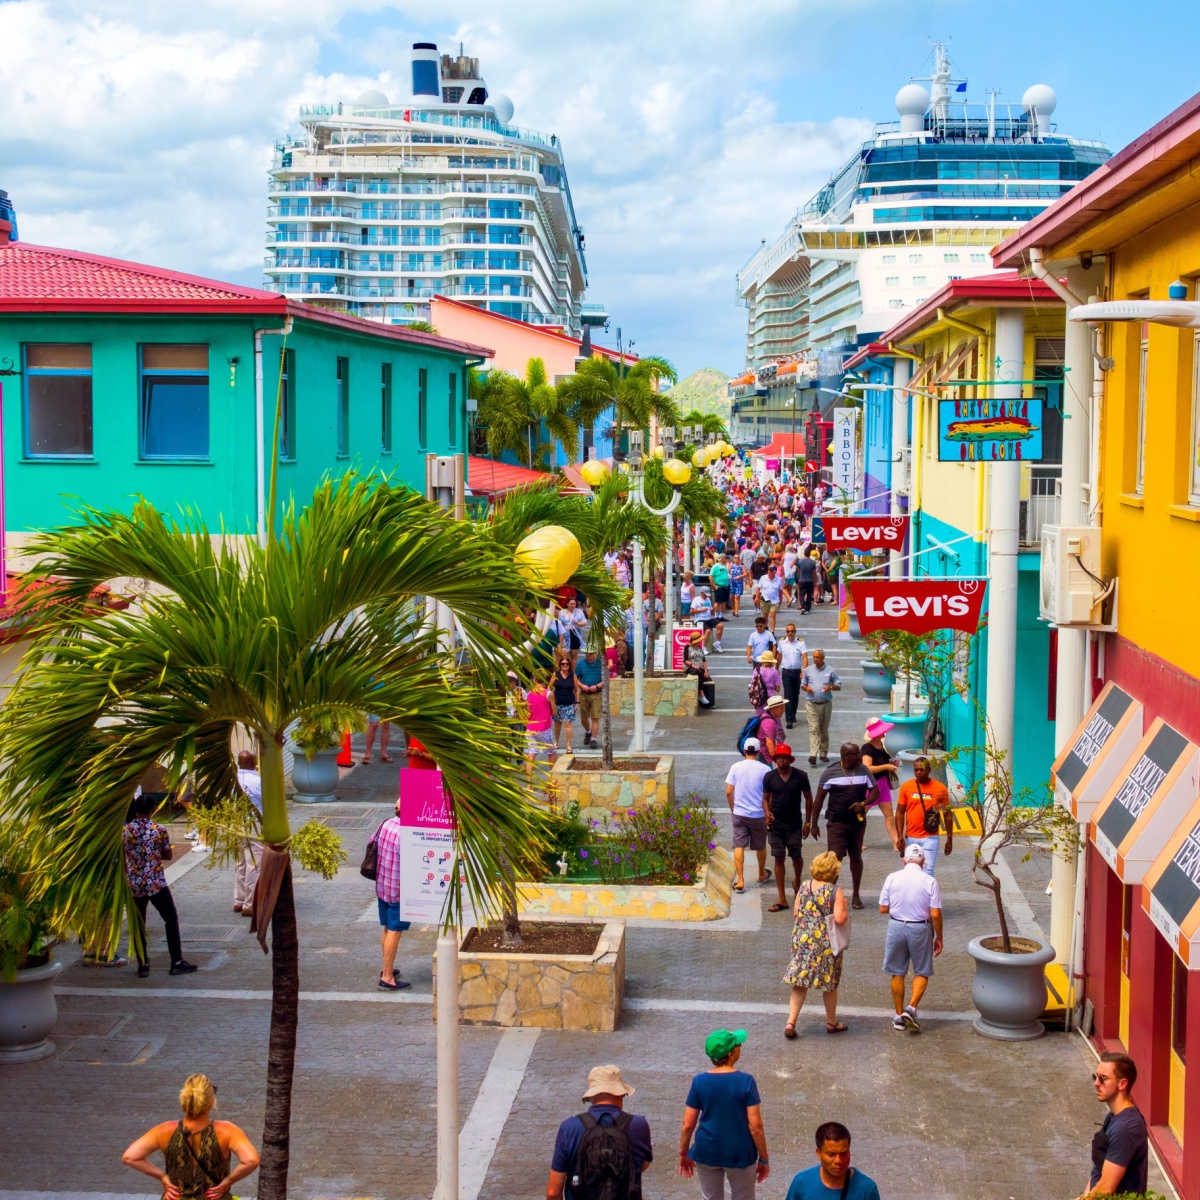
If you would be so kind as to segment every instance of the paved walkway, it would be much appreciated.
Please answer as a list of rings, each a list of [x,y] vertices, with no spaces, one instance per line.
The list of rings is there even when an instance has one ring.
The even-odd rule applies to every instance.
[[[729,919],[699,928],[629,921],[627,1009],[618,1032],[602,1035],[464,1028],[461,1034],[462,1200],[540,1197],[558,1119],[577,1110],[589,1066],[615,1061],[639,1090],[630,1107],[650,1117],[659,1159],[646,1175],[646,1199],[696,1197],[699,1187],[674,1175],[679,1121],[690,1076],[703,1068],[702,1038],[714,1026],[749,1029],[743,1064],[759,1082],[774,1172],[759,1197],[782,1198],[793,1172],[812,1163],[811,1132],[822,1119],[842,1119],[853,1131],[855,1164],[878,1180],[885,1200],[1068,1200],[1085,1183],[1089,1141],[1104,1111],[1091,1097],[1091,1053],[1077,1036],[1054,1033],[1035,1043],[1004,1045],[983,1040],[971,1031],[969,938],[994,928],[989,897],[970,882],[968,841],[937,868],[946,896],[946,947],[928,993],[923,1035],[892,1033],[886,980],[880,970],[883,921],[873,910],[855,914],[839,1005],[851,1031],[826,1037],[818,996],[802,1016],[798,1041],[782,1039],[788,989],[778,981],[788,955],[789,915],[767,913],[774,886],[737,896]],[[73,947],[66,948],[55,1056],[0,1073],[0,1200],[87,1200],[157,1194],[147,1181],[120,1166],[120,1151],[151,1123],[175,1116],[175,1097],[186,1073],[203,1069],[219,1083],[221,1115],[241,1123],[255,1139],[262,1126],[270,965],[231,908],[231,873],[205,869],[203,856],[188,855],[173,871],[187,955],[202,968],[191,977],[168,977],[160,930],[151,916],[152,977],[82,968]],[[393,996],[376,990],[378,943],[372,889],[350,864],[331,882],[301,875],[297,883],[303,993],[293,1116],[291,1194],[299,1200],[351,1197],[428,1200],[435,1181],[435,1078],[430,959],[435,931],[417,929],[403,939],[401,962],[413,990]],[[746,710],[745,616],[726,633],[729,654],[713,657],[719,708],[693,718],[653,722],[649,747],[678,755],[677,793],[696,792],[712,801],[724,838],[730,831],[722,784]],[[355,767],[342,792],[362,799],[325,807],[321,813],[343,835],[353,865],[394,792],[396,767]],[[800,622],[811,647],[822,646],[845,682],[835,708],[831,740],[858,739],[872,708],[861,696],[858,646],[837,640],[829,609]],[[1010,909],[1023,930],[1048,921],[1045,866],[1014,864]],[[894,859],[875,815],[868,828],[864,897],[870,905]],[[617,737],[629,739],[628,722],[618,721]]]

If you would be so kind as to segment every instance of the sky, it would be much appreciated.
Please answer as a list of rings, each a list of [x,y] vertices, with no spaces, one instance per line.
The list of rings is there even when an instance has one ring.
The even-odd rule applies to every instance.
[[[998,103],[1016,103],[1029,83],[1048,82],[1058,92],[1058,130],[1120,148],[1193,94],[1199,34],[1186,1],[1144,0],[1135,8],[1108,0],[1008,0],[1001,5],[970,0],[729,0],[610,0],[592,6],[540,0],[500,5],[469,0],[190,0],[184,5],[114,0],[0,0],[0,184],[16,206],[22,240],[100,253],[262,287],[267,172],[275,138],[296,131],[300,103],[351,100],[371,86],[395,98],[408,94],[410,43],[422,39],[478,57],[490,90],[513,98],[516,124],[559,134],[587,250],[590,300],[602,302],[636,352],[666,356],[683,375],[707,365],[735,374],[744,362],[745,310],[736,303],[735,275],[763,239],[775,240],[791,216],[867,138],[874,122],[894,119],[893,94],[911,78],[930,74],[934,39],[947,41],[955,78],[967,78],[973,102],[999,87]]]

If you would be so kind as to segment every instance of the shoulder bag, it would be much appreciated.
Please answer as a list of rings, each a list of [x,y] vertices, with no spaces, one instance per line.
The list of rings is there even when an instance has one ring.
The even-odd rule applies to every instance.
[[[360,866],[360,875],[372,881],[376,881],[378,872],[378,840],[379,834],[385,821],[381,823],[367,843]]]
[[[837,925],[832,910],[826,916],[827,933],[832,952],[836,957],[849,947],[851,938],[851,920],[848,912],[846,922],[841,925]],[[833,898],[836,899],[836,887]]]

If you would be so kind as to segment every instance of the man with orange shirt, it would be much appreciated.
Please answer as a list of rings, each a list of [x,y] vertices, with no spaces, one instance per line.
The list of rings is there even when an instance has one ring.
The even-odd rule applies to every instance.
[[[908,845],[918,844],[924,852],[924,872],[932,877],[939,847],[938,829],[944,828],[946,835],[944,852],[948,856],[952,851],[953,837],[949,809],[949,794],[945,785],[931,778],[931,765],[926,757],[918,757],[914,762],[914,778],[901,785],[897,802],[897,831],[896,850],[903,855]]]

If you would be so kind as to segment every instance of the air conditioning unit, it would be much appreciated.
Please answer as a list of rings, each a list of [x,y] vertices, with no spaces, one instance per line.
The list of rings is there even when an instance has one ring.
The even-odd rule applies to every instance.
[[[1099,617],[1098,605],[1106,586],[1100,581],[1100,529],[1096,526],[1076,526],[1044,525],[1041,532],[1040,617],[1054,625],[1063,626],[1095,625]]]

